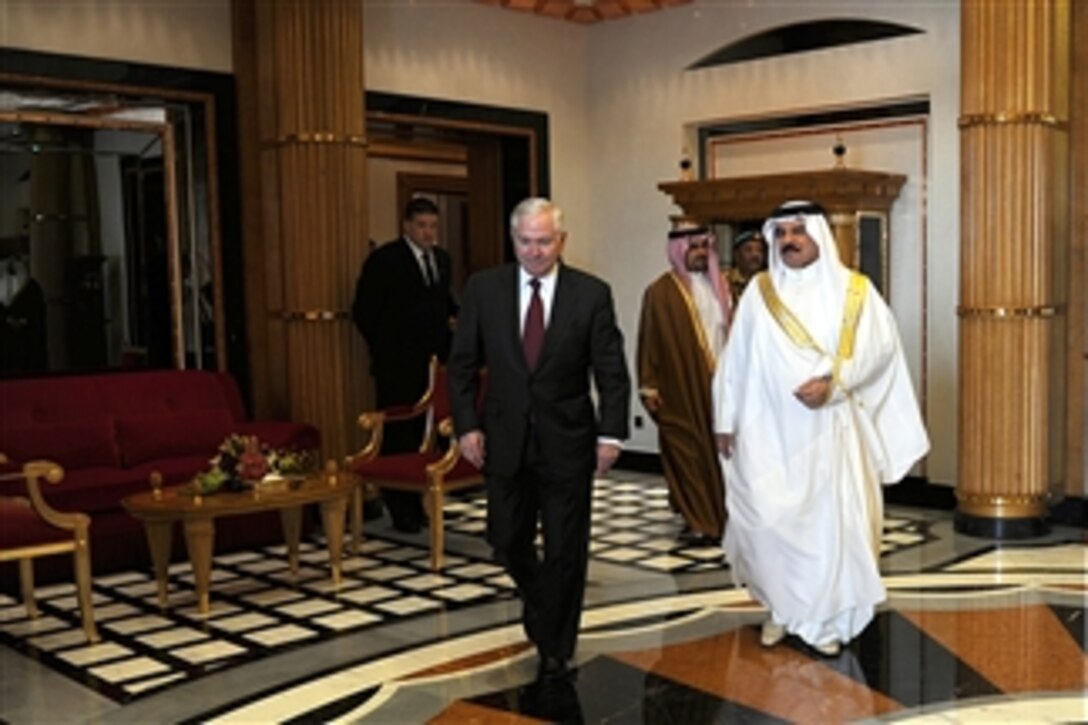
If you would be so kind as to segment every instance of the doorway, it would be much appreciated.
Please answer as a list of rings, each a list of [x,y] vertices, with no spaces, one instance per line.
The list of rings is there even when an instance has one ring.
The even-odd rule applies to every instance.
[[[471,273],[512,260],[506,232],[508,214],[522,198],[548,194],[547,143],[547,115],[535,112],[367,92],[367,105],[369,234],[371,246],[400,237],[400,214],[409,200],[420,195],[438,204],[442,226],[440,242],[450,254],[452,290],[458,296]]]

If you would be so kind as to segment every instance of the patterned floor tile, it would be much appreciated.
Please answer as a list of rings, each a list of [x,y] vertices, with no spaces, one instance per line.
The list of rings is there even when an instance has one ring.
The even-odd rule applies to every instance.
[[[0,595],[0,640],[119,702],[130,701],[300,644],[351,635],[370,627],[514,598],[513,582],[489,557],[482,537],[486,527],[486,504],[480,490],[453,496],[445,509],[448,535],[445,566],[440,573],[431,572],[426,536],[409,542],[369,531],[356,556],[345,546],[341,587],[334,586],[322,538],[301,542],[299,575],[289,572],[286,548],[280,545],[215,557],[209,615],[198,612],[191,569],[185,560],[170,566],[168,610],[159,610],[157,584],[143,572],[124,572],[95,579],[94,596],[102,644],[89,648],[82,632],[74,587],[69,583],[38,589],[42,617],[30,621],[18,600]],[[723,571],[720,549],[678,541],[682,521],[670,510],[662,478],[632,474],[629,480],[601,480],[595,488],[595,515],[590,545],[592,561],[632,573],[679,574]],[[892,553],[933,539],[927,522],[896,514],[885,521],[885,547]]]

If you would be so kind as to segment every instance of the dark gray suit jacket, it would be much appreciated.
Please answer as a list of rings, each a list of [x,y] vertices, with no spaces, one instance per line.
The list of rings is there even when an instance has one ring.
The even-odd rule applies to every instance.
[[[518,265],[508,264],[476,273],[467,283],[448,365],[450,399],[457,436],[479,428],[487,435],[485,472],[500,476],[513,476],[520,465],[531,420],[545,460],[556,477],[591,475],[596,465],[597,437],[627,438],[630,382],[624,355],[622,335],[617,327],[610,287],[600,279],[561,263],[549,322],[537,368],[530,373],[524,359],[521,341],[518,298]],[[488,379],[481,420],[476,403],[477,369],[487,367]],[[590,394],[591,377],[599,395],[596,411]]]

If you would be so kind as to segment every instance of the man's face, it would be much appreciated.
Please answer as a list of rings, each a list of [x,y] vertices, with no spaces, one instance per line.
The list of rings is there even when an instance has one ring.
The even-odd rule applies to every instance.
[[[799,269],[806,267],[819,257],[819,247],[808,234],[803,221],[796,219],[776,222],[774,242],[777,246],[781,258],[788,268]]]
[[[749,240],[735,249],[735,263],[739,271],[746,276],[750,276],[766,267],[766,246],[761,237]]]
[[[414,243],[425,249],[434,247],[438,241],[439,218],[437,214],[423,213],[417,213],[411,218],[403,221],[403,234]]]
[[[556,231],[552,213],[542,213],[533,215],[526,215],[519,218],[513,232],[513,248],[519,264],[532,276],[539,277],[548,274],[561,256],[565,243],[565,232]]]
[[[698,236],[688,237],[688,247],[685,253],[685,266],[688,272],[694,272],[699,273],[708,271],[709,255],[710,235],[703,234]]]

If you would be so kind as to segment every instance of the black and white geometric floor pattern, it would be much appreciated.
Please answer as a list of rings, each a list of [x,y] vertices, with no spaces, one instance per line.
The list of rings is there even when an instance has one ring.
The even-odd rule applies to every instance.
[[[643,481],[600,479],[595,482],[592,512],[591,558],[614,564],[631,566],[660,573],[677,574],[721,569],[725,564],[720,546],[694,543],[678,538],[684,522],[669,507],[667,490],[660,475]],[[472,491],[452,499],[444,508],[447,530],[483,537],[486,526],[486,500],[480,491]],[[881,553],[886,555],[917,546],[933,539],[928,522],[889,515],[885,517]]]
[[[325,546],[310,541],[302,544],[297,578],[290,573],[284,546],[217,556],[213,567],[212,604],[209,615],[199,615],[189,563],[179,562],[171,566],[169,610],[158,608],[156,584],[148,572],[126,572],[94,578],[95,615],[103,641],[90,647],[83,638],[74,587],[67,583],[36,590],[41,616],[31,621],[17,599],[0,594],[0,641],[116,701],[128,702],[153,692],[270,655],[381,625],[514,597],[512,582],[492,561],[460,551],[451,540],[442,573],[430,572],[425,536],[412,543],[382,537],[369,530],[359,556],[345,556],[340,591],[333,591]],[[725,566],[720,548],[690,545],[676,539],[682,523],[668,508],[667,493],[659,476],[645,481],[599,481],[595,488],[590,560],[667,574],[720,570]],[[482,491],[453,499],[447,507],[447,530],[482,539],[487,514]],[[933,540],[926,521],[892,517],[885,519],[883,549],[887,554]]]

